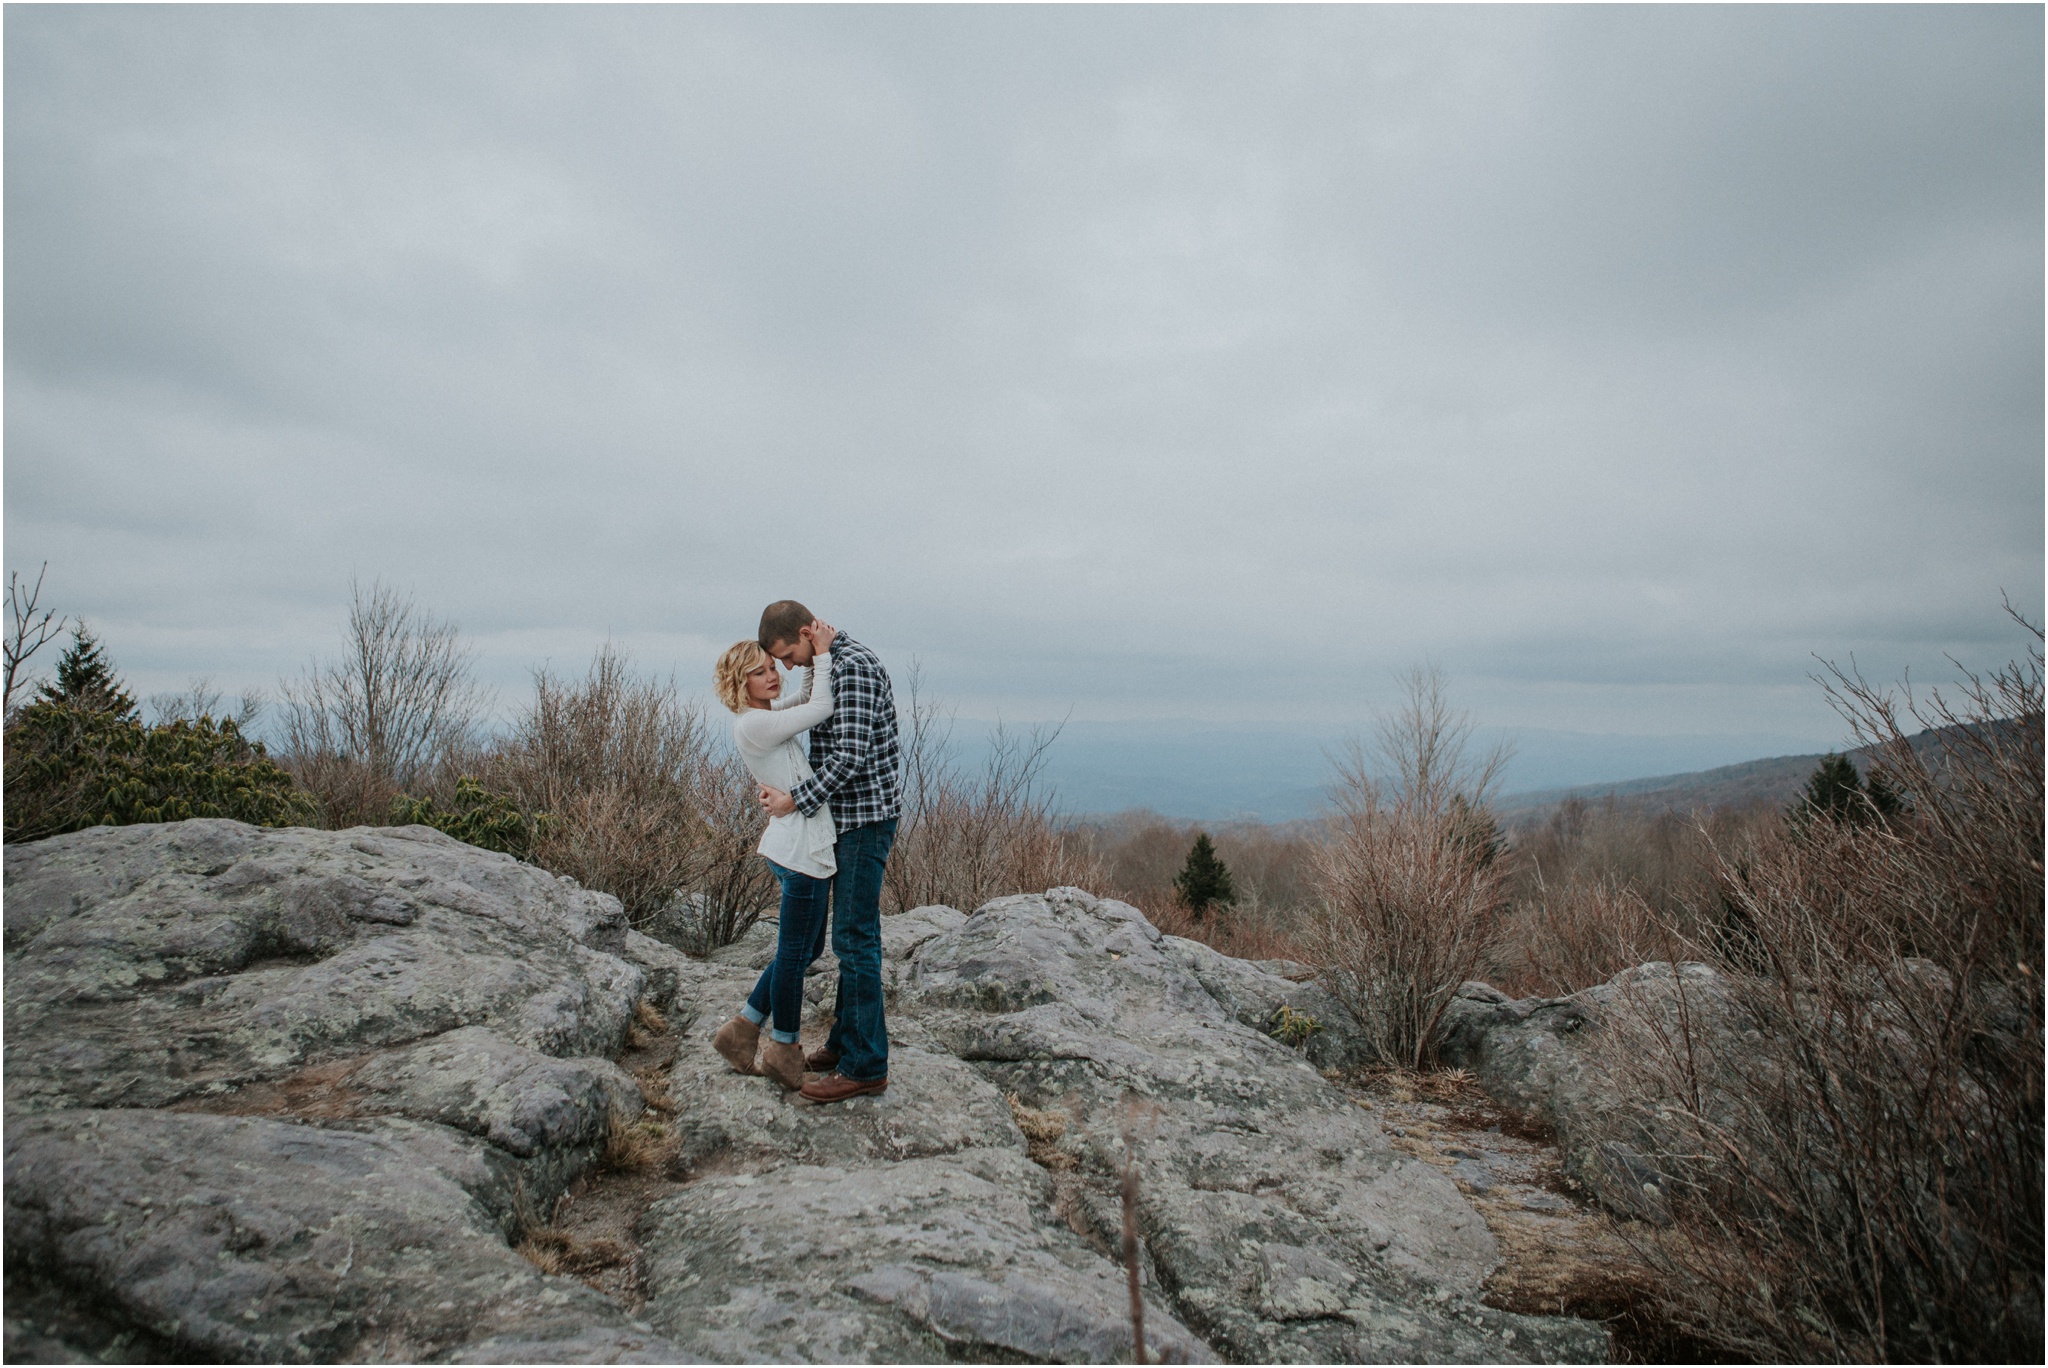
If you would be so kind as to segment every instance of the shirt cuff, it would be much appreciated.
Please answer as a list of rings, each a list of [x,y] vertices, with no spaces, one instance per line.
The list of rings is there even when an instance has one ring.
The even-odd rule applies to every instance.
[[[804,782],[791,791],[790,795],[798,810],[806,817],[814,815],[824,805],[825,799],[817,794],[817,782],[815,778]]]

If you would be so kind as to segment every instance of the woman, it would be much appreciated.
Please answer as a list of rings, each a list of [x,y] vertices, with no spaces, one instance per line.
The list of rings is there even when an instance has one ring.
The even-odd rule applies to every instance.
[[[739,1072],[764,1074],[791,1091],[803,1085],[804,1060],[798,1041],[805,970],[823,952],[837,832],[828,805],[809,816],[798,811],[771,819],[758,849],[768,860],[782,888],[777,951],[740,1012],[714,1035],[714,1047]],[[756,781],[789,792],[813,776],[797,736],[832,716],[830,649],[837,631],[815,619],[809,628],[816,653],[801,691],[785,700],[777,664],[755,641],[738,642],[724,653],[714,669],[718,696],[735,713],[734,736],[738,751]],[[760,1027],[772,1017],[771,1040],[761,1047]]]

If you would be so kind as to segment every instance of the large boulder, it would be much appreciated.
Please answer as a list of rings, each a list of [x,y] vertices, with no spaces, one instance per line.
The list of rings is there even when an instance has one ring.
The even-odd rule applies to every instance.
[[[670,1092],[694,1099],[679,1125],[691,1185],[643,1218],[651,1324],[673,1342],[705,1355],[818,1361],[1018,1358],[1105,1362],[1130,1355],[1128,1310],[1122,1290],[1120,1181],[1127,1153],[1136,1154],[1148,1347],[1174,1358],[1267,1361],[1515,1361],[1604,1358],[1606,1333],[1590,1323],[1503,1315],[1479,1304],[1475,1293],[1500,1256],[1484,1222],[1440,1171],[1395,1153],[1373,1121],[1304,1057],[1266,1034],[1280,1005],[1336,1018],[1311,985],[1158,932],[1133,908],[1071,889],[993,901],[970,916],[939,908],[884,919],[885,979],[890,989],[891,1083],[887,1093],[822,1108],[794,1100],[763,1080],[730,1073],[701,1043],[676,1062]],[[768,930],[730,953],[732,1006],[773,947]],[[707,1035],[730,1009],[704,1012],[696,1030]]]
[[[1664,1192],[1670,1179],[1656,1155],[1696,1149],[1692,1135],[1672,1130],[1660,1117],[1660,1104],[1679,1100],[1656,1094],[1659,1085],[1683,1072],[1687,1079],[1685,1104],[1724,1129],[1740,1124],[1742,1083],[1736,1062],[1754,1055],[1758,1032],[1726,977],[1710,964],[1650,962],[1619,972],[1607,982],[1565,997],[1512,999],[1484,982],[1464,983],[1446,1009],[1439,1054],[1446,1064],[1468,1068],[1496,1101],[1555,1130],[1568,1173],[1614,1213],[1660,1223],[1669,1219]],[[1683,1062],[1682,1070],[1656,1068],[1658,1061]]]
[[[308,1064],[426,1038],[465,1025],[481,1025],[540,1055],[589,1056],[615,1053],[646,985],[645,973],[621,957],[628,928],[617,900],[424,827],[336,832],[262,829],[220,818],[170,824],[97,828],[5,850],[5,913],[7,1062],[5,1099],[10,1113],[76,1106],[154,1107],[292,1073]]]
[[[918,949],[901,981],[896,1008],[1021,1104],[1070,1117],[1065,1145],[1077,1164],[1074,1218],[1103,1247],[1113,1247],[1122,1223],[1114,1189],[1128,1154],[1136,1157],[1147,1274],[1181,1319],[1227,1357],[1258,1361],[1509,1360],[1604,1357],[1605,1332],[1582,1323],[1507,1316],[1479,1305],[1475,1293],[1501,1256],[1484,1222],[1440,1171],[1395,1153],[1375,1123],[1301,1055],[1257,1028],[1279,1003],[1297,1001],[1300,984],[1159,932],[1134,908],[1069,888],[998,900]]]
[[[610,1061],[651,984],[674,1001],[687,972],[629,933],[617,901],[424,827],[337,832],[271,830],[209,819],[86,831],[5,849],[6,1247],[10,1301],[119,1326],[174,1355],[236,1361],[419,1359],[476,1351],[496,1360],[675,1361],[676,1349],[580,1282],[544,1275],[511,1246],[603,1152],[611,1129],[641,1111],[640,1086]],[[10,1357],[44,1340],[10,1321]]]

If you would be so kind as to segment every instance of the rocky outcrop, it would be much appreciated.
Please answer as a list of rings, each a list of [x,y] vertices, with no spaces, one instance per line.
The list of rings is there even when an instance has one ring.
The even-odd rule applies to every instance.
[[[425,826],[334,833],[256,828],[217,818],[163,825],[100,828],[6,850],[7,1106],[11,1113],[66,1107],[156,1107],[290,1074],[308,1064],[478,1024],[527,1051],[550,1056],[603,1056],[616,1052],[647,979],[621,955],[628,929],[619,903],[507,857],[462,844]]]
[[[1709,964],[1652,962],[1622,971],[1607,982],[1565,997],[1515,1000],[1484,983],[1464,983],[1447,1008],[1440,1056],[1446,1064],[1469,1068],[1494,1099],[1555,1129],[1568,1173],[1616,1214],[1660,1223],[1668,1220],[1664,1190],[1669,1180],[1655,1156],[1664,1152],[1690,1153],[1697,1147],[1689,1135],[1665,1134],[1659,1122],[1656,1090],[1670,1071],[1654,1068],[1654,1061],[1684,1059],[1691,1084],[1687,1105],[1699,1105],[1709,1122],[1727,1128],[1738,1124],[1740,1081],[1734,1067],[1759,1037],[1723,975]]]
[[[1129,1152],[1138,1163],[1147,1274],[1183,1321],[1229,1358],[1257,1361],[1499,1360],[1600,1356],[1605,1340],[1596,1328],[1502,1315],[1478,1305],[1473,1295],[1500,1256],[1484,1223],[1441,1172],[1395,1153],[1375,1123],[1301,1055],[1239,1019],[1264,1020],[1300,986],[1154,929],[1135,908],[1065,889],[995,902],[920,948],[902,979],[896,1006],[955,1056],[1026,1105],[1072,1117],[1064,1144],[1076,1161],[1075,1224],[1106,1247],[1120,1228],[1111,1182]]]
[[[652,980],[616,901],[423,827],[330,833],[198,820],[168,825],[100,828],[6,850],[6,1247],[11,1303],[30,1280],[38,1302],[59,1287],[80,1311],[159,1338],[171,1353],[236,1361],[434,1358],[490,1344],[489,1358],[673,1359],[674,1349],[578,1281],[543,1275],[510,1245],[602,1151],[611,1126],[641,1110],[640,1087],[610,1062]],[[10,1323],[10,1358],[36,1334]],[[676,992],[681,973],[664,963],[666,989]]]
[[[613,900],[422,828],[324,833],[203,821],[80,833],[6,851],[7,1245],[10,1359],[75,1354],[93,1317],[165,1355],[244,1361],[1113,1361],[1131,1354],[1116,1183],[1136,1163],[1148,1347],[1171,1361],[1582,1361],[1605,1356],[1605,1332],[1585,1322],[1503,1315],[1475,1299],[1498,1254],[1485,1225],[1441,1171],[1392,1150],[1372,1119],[1317,1069],[1349,1048],[1340,1013],[1310,984],[1160,933],[1132,908],[1070,889],[997,901],[973,913],[927,907],[884,920],[892,1083],[886,1094],[821,1108],[726,1068],[707,1045],[773,951],[773,923],[704,961],[628,930]],[[643,1001],[689,1036],[668,1077],[675,1183],[638,1221],[645,1306],[630,1314],[576,1279],[547,1275],[511,1248],[642,1108],[641,1085],[611,1062]],[[1319,1021],[1307,1056],[1267,1034],[1281,1005]],[[807,985],[814,1019],[830,1008],[830,956]]]

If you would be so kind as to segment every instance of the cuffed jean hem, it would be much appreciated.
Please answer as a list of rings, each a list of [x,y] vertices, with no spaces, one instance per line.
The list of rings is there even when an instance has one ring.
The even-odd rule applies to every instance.
[[[740,1012],[741,1016],[756,1026],[764,1024],[768,1019],[768,1015],[758,1010],[749,1003],[743,1005]]]

